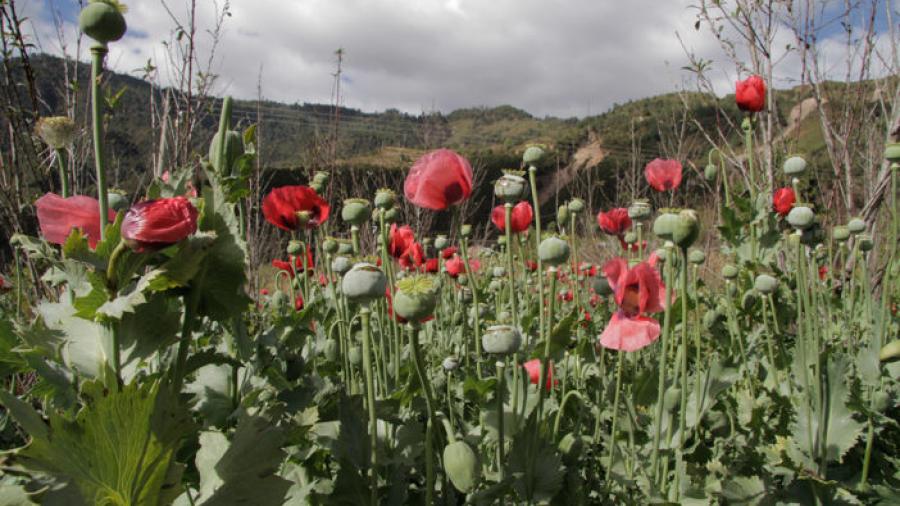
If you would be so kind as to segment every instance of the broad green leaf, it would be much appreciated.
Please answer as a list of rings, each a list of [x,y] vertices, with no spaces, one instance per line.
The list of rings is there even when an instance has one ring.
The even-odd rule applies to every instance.
[[[726,481],[723,485],[722,495],[726,500],[728,504],[754,506],[761,504],[767,495],[765,483],[757,476],[739,476]]]
[[[181,478],[172,473],[173,457],[183,435],[190,430],[191,423],[185,412],[176,408],[166,389],[160,389],[159,383],[131,384],[118,391],[109,391],[95,383],[86,383],[84,391],[87,402],[74,419],[55,414],[50,417],[49,427],[41,422],[42,427],[30,427],[31,443],[16,452],[15,459],[29,470],[42,471],[73,484],[87,504],[135,504],[148,505],[167,504],[171,499],[171,489],[179,484],[171,479]]]

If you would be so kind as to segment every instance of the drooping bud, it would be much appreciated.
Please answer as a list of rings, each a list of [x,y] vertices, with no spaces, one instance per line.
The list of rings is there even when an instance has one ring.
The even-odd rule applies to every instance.
[[[704,176],[705,180],[710,182],[714,181],[717,177],[719,169],[717,165],[713,164],[708,164],[704,170]]]

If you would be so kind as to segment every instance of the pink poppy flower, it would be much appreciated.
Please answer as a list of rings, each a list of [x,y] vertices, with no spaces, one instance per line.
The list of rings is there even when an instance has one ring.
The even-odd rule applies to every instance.
[[[47,242],[63,245],[73,229],[79,229],[86,236],[90,247],[95,248],[100,237],[100,213],[99,202],[91,197],[78,195],[65,198],[53,193],[47,193],[35,202],[40,231]],[[115,211],[110,211],[108,218],[110,222],[115,221]]]
[[[533,359],[526,362],[523,365],[529,377],[530,383],[535,385],[539,384],[541,375],[542,363],[540,359]],[[548,372],[545,387],[549,391],[553,386],[558,384],[558,380],[555,380],[553,376],[553,364],[551,360],[548,366]]]
[[[679,161],[657,158],[645,165],[645,177],[649,184],[657,191],[662,191],[673,190],[679,186],[682,180],[682,165]]]
[[[450,149],[440,149],[427,153],[416,161],[410,170],[404,183],[404,193],[406,198],[415,205],[434,210],[444,210],[467,199],[472,193],[473,174],[471,164],[463,157]]]

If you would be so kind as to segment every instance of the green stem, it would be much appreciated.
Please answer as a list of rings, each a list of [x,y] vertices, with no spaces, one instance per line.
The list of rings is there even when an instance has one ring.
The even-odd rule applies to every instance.
[[[435,414],[431,386],[428,381],[422,357],[418,334],[418,325],[411,322],[407,324],[410,336],[416,373],[425,397],[428,420],[426,431],[425,451],[426,457],[426,505],[432,505],[434,496],[434,485],[435,481],[433,455],[433,427],[435,423]]]
[[[378,467],[377,450],[377,426],[376,407],[371,350],[372,335],[370,323],[370,317],[371,311],[367,303],[360,308],[360,315],[362,330],[363,365],[365,377],[369,425],[370,449],[370,481],[371,505],[378,505],[378,476],[377,471]]]
[[[105,238],[105,229],[108,219],[108,198],[106,176],[104,165],[103,136],[103,124],[102,101],[100,94],[100,75],[102,71],[105,57],[108,52],[107,46],[102,43],[96,43],[90,49],[92,57],[91,74],[91,91],[93,138],[95,161],[97,191],[100,210],[100,241]]]
[[[679,444],[677,454],[677,469],[682,469],[686,427],[687,396],[688,372],[688,293],[687,274],[688,270],[687,249],[682,247],[681,254],[680,293],[681,305],[681,390],[679,426]],[[680,488],[679,483],[681,475],[680,471],[676,473],[675,499],[676,503],[680,498]]]
[[[498,421],[497,463],[499,481],[502,482],[504,478],[504,446],[505,442],[504,431],[504,402],[503,398],[505,393],[505,364],[501,359],[496,362],[497,385],[496,396],[496,405]],[[501,506],[505,503],[505,499],[502,494],[499,500]]]
[[[476,372],[479,379],[482,379],[482,374],[481,365],[482,361],[481,340],[481,328],[479,298],[479,289],[478,284],[473,272],[470,269],[468,255],[468,242],[466,237],[461,237],[461,251],[465,272],[473,294],[473,305],[474,347],[476,351]]]
[[[583,399],[580,393],[576,390],[571,390],[564,395],[560,405],[559,409],[555,418],[553,429],[553,439],[556,440],[558,436],[561,419],[567,405],[569,398],[575,397],[583,403]]]
[[[517,327],[519,326],[519,318],[517,306],[517,302],[515,282],[515,277],[512,248],[511,216],[513,205],[508,202],[504,205],[505,213],[505,227],[507,262],[507,272],[509,287],[510,302],[514,325]]]
[[[64,148],[56,148],[56,159],[58,167],[61,191],[61,196],[64,198],[70,197],[69,180],[66,167],[65,152]]]
[[[530,188],[532,195],[532,202],[534,214],[535,226],[535,251],[538,251],[541,240],[541,217],[539,197],[536,181],[536,176],[537,168],[533,165],[528,168]],[[538,275],[538,299],[543,305],[544,288],[544,284],[542,275]],[[545,319],[542,311],[538,310],[540,330],[539,333],[543,333]],[[542,260],[538,254],[537,261],[537,273],[543,273]],[[530,337],[530,332],[525,334]],[[531,343],[526,342],[526,347]]]
[[[658,475],[659,452],[663,411],[666,374],[670,327],[671,327],[671,289],[670,262],[666,262],[663,269],[666,274],[666,279],[664,321],[662,336],[662,341],[658,379],[657,402],[655,413],[655,426],[653,438],[653,446],[651,456],[651,468],[653,481],[656,482]],[[667,258],[672,254],[672,247],[667,245]]]
[[[623,365],[625,352],[618,351],[617,361],[616,382],[613,408],[612,415],[612,422],[610,436],[610,443],[608,454],[608,463],[605,475],[605,480],[608,486],[609,486],[612,467],[615,454],[617,430],[618,409],[620,397]]]

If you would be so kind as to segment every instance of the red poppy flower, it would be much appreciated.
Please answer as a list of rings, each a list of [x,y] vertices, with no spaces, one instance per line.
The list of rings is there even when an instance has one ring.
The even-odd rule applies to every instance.
[[[568,302],[572,301],[574,297],[573,292],[570,290],[563,290],[558,293],[558,300]]]
[[[628,214],[627,208],[615,208],[605,212],[600,212],[597,216],[597,221],[600,228],[604,233],[611,235],[620,236],[632,227],[632,221]]]
[[[268,296],[269,294],[269,290],[265,288],[264,288],[260,290],[260,295],[264,296]]]
[[[538,267],[538,263],[532,260],[526,260],[525,263],[526,267],[532,272],[536,271]]]
[[[735,100],[740,110],[751,112],[758,112],[764,109],[766,101],[766,85],[764,80],[759,75],[752,75],[745,80],[736,82],[736,87]]]
[[[302,273],[307,267],[311,275],[314,271],[315,264],[311,249],[307,248],[306,253],[306,262],[305,266],[302,255],[298,255],[294,256],[294,267],[292,270],[290,261],[288,260],[273,259],[271,263],[272,266],[278,269],[289,273],[293,279],[295,272]]]
[[[318,278],[319,286],[324,287],[328,284],[328,280],[325,274],[320,274]]]
[[[439,269],[439,262],[437,258],[429,258],[425,260],[424,268],[425,272],[430,273],[437,273]]]
[[[659,337],[660,329],[658,321],[643,314],[663,311],[665,302],[665,287],[657,270],[648,262],[641,262],[629,270],[626,259],[616,258],[604,265],[603,271],[608,281],[619,309],[612,317],[600,337],[600,344],[605,347],[622,351],[634,351],[649,345]]]
[[[90,247],[94,248],[99,240],[100,234],[100,215],[99,202],[91,197],[78,195],[66,198],[61,197],[57,194],[47,193],[35,202],[40,230],[44,238],[49,242],[55,244],[64,244],[73,229],[79,229],[86,236]],[[110,210],[109,221],[114,221],[116,214]]]
[[[391,256],[398,259],[406,253],[415,241],[413,230],[407,224],[399,227],[395,224],[391,224],[389,232],[389,236],[388,251]]]
[[[408,270],[416,269],[424,264],[425,258],[424,249],[420,243],[414,242],[400,257],[398,261],[401,267]]]
[[[826,278],[829,270],[827,266],[824,265],[819,267],[818,272],[818,273],[820,280],[824,281]]]
[[[455,254],[457,253],[458,249],[458,248],[454,246],[450,246],[441,250],[441,254],[442,258],[446,260],[450,258]]]
[[[790,212],[793,206],[796,201],[796,197],[793,189],[789,187],[781,188],[776,191],[773,196],[773,207],[776,213],[783,217],[787,216]]]
[[[589,299],[589,304],[592,306],[596,306],[601,300],[601,298],[599,294],[593,293]]]
[[[511,229],[511,233],[520,233],[528,230],[533,218],[533,211],[531,205],[525,201],[521,201],[512,208],[510,219]],[[505,232],[505,207],[501,205],[493,209],[491,215],[491,219],[494,224],[501,232]]]
[[[596,265],[585,263],[587,262],[581,262],[577,269],[579,273],[585,276],[592,277],[597,274],[597,270]],[[573,271],[575,268],[573,264]]]
[[[330,210],[329,205],[313,189],[306,186],[283,186],[273,190],[263,199],[262,211],[266,220],[279,228],[289,231],[297,230],[303,226],[308,229],[316,228],[328,218]],[[308,219],[301,221],[296,215],[301,212],[307,213]]]
[[[6,277],[1,274],[0,275],[0,292],[5,292],[10,290],[13,288],[12,284]]]
[[[526,362],[523,365],[529,377],[530,383],[535,385],[539,384],[541,375],[542,363],[540,359],[533,359]],[[552,386],[558,384],[558,380],[553,379],[553,364],[551,360],[548,366],[546,385],[545,389],[550,390]]]
[[[648,242],[645,240],[640,243],[640,245],[636,242],[630,244],[626,243],[623,237],[619,236],[618,238],[620,245],[624,251],[629,251],[633,252],[646,251]]]
[[[470,163],[463,157],[450,149],[440,149],[427,153],[416,161],[410,170],[404,183],[404,193],[407,199],[417,206],[435,210],[443,210],[468,198],[472,191],[473,172]]]
[[[198,211],[186,197],[165,198],[144,201],[134,205],[127,211],[122,222],[121,235],[126,244],[138,252],[158,250],[179,242],[195,232],[197,228]]]
[[[672,190],[678,187],[682,180],[682,165],[679,161],[657,158],[645,165],[645,177],[649,184],[657,191],[663,191]]]
[[[451,277],[455,278],[465,273],[465,265],[462,258],[455,254],[453,257],[445,262],[445,268],[447,272]],[[480,262],[476,259],[469,260],[469,270],[472,272],[477,272],[480,268]]]

